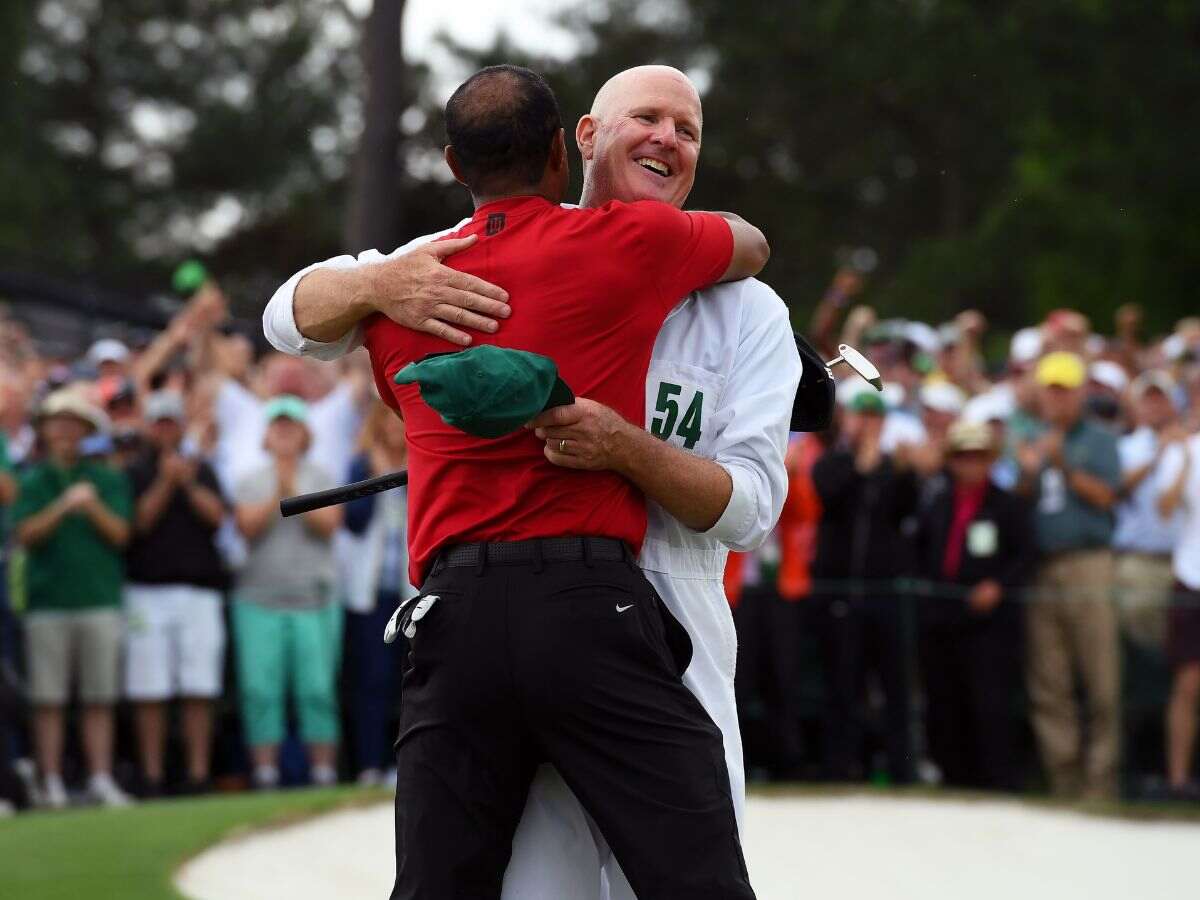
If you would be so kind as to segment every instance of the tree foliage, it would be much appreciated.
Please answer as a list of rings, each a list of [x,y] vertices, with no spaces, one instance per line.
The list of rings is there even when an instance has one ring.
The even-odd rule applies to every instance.
[[[1059,305],[1083,308],[1105,325],[1108,313],[1123,301],[1141,300],[1158,327],[1195,308],[1193,293],[1200,256],[1200,225],[1191,207],[1200,195],[1200,46],[1200,7],[1182,2],[1139,3],[1132,0],[852,0],[817,0],[791,5],[762,0],[687,0],[655,7],[668,13],[651,19],[644,3],[613,0],[599,13],[575,14],[570,25],[586,47],[580,58],[527,60],[548,74],[571,116],[582,112],[605,77],[629,65],[668,62],[697,75],[704,89],[705,123],[701,170],[691,204],[699,208],[732,208],[766,228],[775,251],[766,276],[801,311],[819,294],[835,265],[865,247],[879,259],[870,299],[887,313],[938,319],[966,306],[978,306],[1003,325],[1018,326]],[[513,54],[502,44],[471,62],[491,62]]]
[[[3,53],[15,76],[0,91],[0,101],[22,124],[18,140],[6,146],[0,160],[5,183],[16,187],[0,199],[0,246],[7,255],[107,279],[149,269],[160,283],[164,268],[195,252],[218,252],[220,241],[254,241],[254,249],[234,252],[244,278],[265,269],[273,275],[297,256],[335,242],[341,213],[333,189],[342,179],[358,133],[356,23],[347,13],[318,0],[121,0],[41,0],[13,13],[12,54]],[[333,203],[326,216],[305,215]]]
[[[465,63],[524,62],[548,74],[570,122],[589,107],[594,90],[615,71],[645,62],[670,62],[693,74],[703,88],[706,127],[694,208],[733,208],[765,228],[775,251],[765,277],[793,304],[799,323],[837,264],[863,248],[878,259],[868,299],[886,313],[940,319],[965,306],[978,306],[1003,326],[1022,325],[1057,305],[1082,307],[1103,326],[1116,304],[1139,299],[1159,328],[1197,307],[1192,297],[1200,266],[1200,219],[1192,210],[1200,191],[1200,7],[1182,0],[815,0],[790,5],[765,0],[609,0],[577,6],[566,23],[582,49],[573,60],[529,57],[503,38],[486,52],[456,51]],[[0,149],[0,252],[38,257],[52,265],[99,275],[156,272],[195,251],[207,252],[225,280],[245,285],[247,308],[261,302],[265,288],[302,264],[339,249],[346,222],[347,177],[364,125],[365,76],[358,51],[363,23],[334,0],[42,0],[0,12],[0,113],[22,126]],[[395,239],[445,226],[470,208],[466,196],[440,172],[441,120],[423,71],[409,66],[374,132],[396,140],[394,179],[375,177],[369,192],[399,207],[381,212],[372,234],[394,222]],[[219,235],[222,215],[236,224]]]

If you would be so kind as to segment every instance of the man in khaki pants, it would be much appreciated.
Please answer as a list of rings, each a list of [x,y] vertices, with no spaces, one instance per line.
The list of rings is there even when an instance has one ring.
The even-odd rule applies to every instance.
[[[1019,490],[1036,499],[1036,537],[1042,560],[1027,615],[1027,679],[1039,751],[1055,796],[1095,799],[1115,797],[1119,741],[1119,660],[1117,615],[1113,604],[1112,511],[1122,479],[1115,436],[1083,417],[1086,367],[1077,355],[1057,351],[1042,358],[1036,368],[1041,434],[1018,447],[1021,476]],[[1083,683],[1086,729],[1075,702],[1076,677]]]

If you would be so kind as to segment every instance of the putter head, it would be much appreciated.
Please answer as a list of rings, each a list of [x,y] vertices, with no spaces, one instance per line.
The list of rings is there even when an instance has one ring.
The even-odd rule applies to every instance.
[[[849,345],[841,344],[838,348],[840,355],[840,361],[848,366],[861,377],[869,383],[878,391],[882,390],[883,382],[879,370],[861,353]]]

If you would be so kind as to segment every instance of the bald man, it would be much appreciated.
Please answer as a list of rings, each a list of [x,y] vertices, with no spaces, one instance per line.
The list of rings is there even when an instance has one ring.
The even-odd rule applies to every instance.
[[[786,494],[785,454],[788,422],[801,370],[785,305],[769,287],[750,278],[688,296],[669,314],[655,345],[646,385],[646,431],[585,398],[537,422],[550,461],[567,467],[616,470],[636,484],[650,500],[648,529],[639,563],[665,603],[691,636],[694,654],[683,679],[721,730],[737,822],[743,823],[744,777],[733,685],[736,637],[721,583],[727,551],[757,548],[775,526]],[[575,129],[584,165],[583,207],[595,207],[614,200],[658,199],[682,207],[693,186],[703,130],[702,108],[694,85],[676,69],[649,65],[622,72],[605,84]],[[372,310],[407,309],[400,317],[411,322],[432,309],[428,288],[443,279],[428,257],[413,260],[414,247],[438,236],[431,234],[385,256],[374,251],[317,264],[296,274],[275,293],[264,314],[264,329],[271,342],[282,351],[334,359],[360,344],[359,321]],[[556,772],[544,766],[535,779],[515,841],[502,895],[509,900],[628,900],[635,896],[602,837]],[[423,323],[428,330],[458,326],[489,328],[484,316],[504,313],[465,295],[458,313],[440,307],[441,319]],[[402,266],[426,268],[418,289],[392,271]],[[362,292],[332,287],[347,272],[362,272]],[[495,288],[472,284],[480,297]]]

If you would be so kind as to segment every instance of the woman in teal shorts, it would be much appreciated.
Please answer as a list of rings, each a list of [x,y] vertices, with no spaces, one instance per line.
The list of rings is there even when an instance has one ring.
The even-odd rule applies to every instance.
[[[234,493],[236,522],[248,545],[248,559],[236,579],[232,614],[244,728],[253,757],[255,785],[266,788],[279,784],[278,750],[286,730],[286,701],[289,693],[296,708],[301,736],[308,748],[312,782],[319,784],[336,783],[336,756],[339,727],[336,690],[341,644],[342,612],[332,593],[334,562],[332,539],[343,515],[339,507],[327,507],[290,519],[280,518],[280,499],[334,486],[328,475],[303,459],[310,441],[305,403],[289,394],[270,400],[265,407],[267,426],[264,444],[271,462],[241,478]]]

